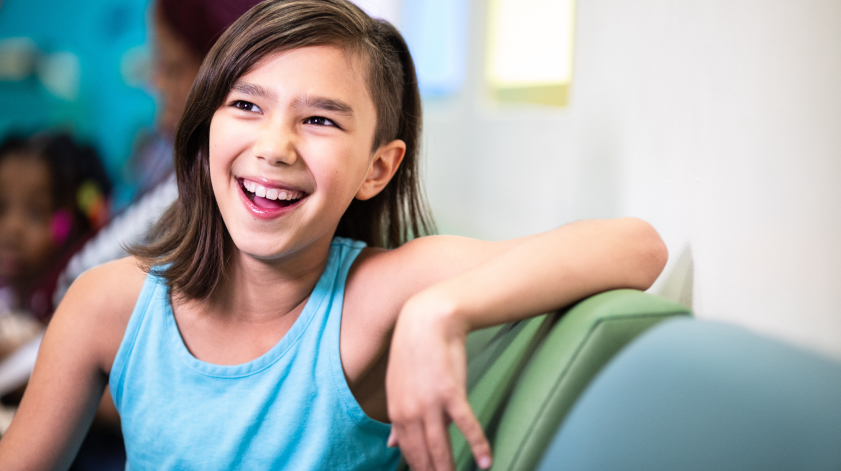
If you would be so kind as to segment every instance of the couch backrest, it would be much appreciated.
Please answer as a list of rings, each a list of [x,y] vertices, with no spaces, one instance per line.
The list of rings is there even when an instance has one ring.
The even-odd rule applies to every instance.
[[[540,471],[613,470],[641,471],[690,470],[841,470],[841,363],[735,326],[718,322],[673,320],[656,327],[642,336],[615,358],[591,384],[576,404],[553,441],[540,467]]]

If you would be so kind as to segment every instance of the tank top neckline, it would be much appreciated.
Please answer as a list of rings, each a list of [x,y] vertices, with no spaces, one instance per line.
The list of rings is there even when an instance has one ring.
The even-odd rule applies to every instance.
[[[179,359],[189,368],[203,375],[221,378],[240,378],[261,372],[282,358],[302,337],[324,301],[329,297],[336,267],[336,239],[330,245],[327,264],[311,293],[303,309],[291,327],[281,339],[270,349],[259,357],[245,363],[230,365],[222,365],[208,362],[198,359],[188,350],[175,320],[170,294],[167,289],[165,304],[166,329]]]

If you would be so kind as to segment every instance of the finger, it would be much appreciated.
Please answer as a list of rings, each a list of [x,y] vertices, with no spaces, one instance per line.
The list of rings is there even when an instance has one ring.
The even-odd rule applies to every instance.
[[[424,430],[423,423],[419,421],[414,422],[400,426],[397,431],[397,439],[400,444],[401,451],[410,467],[414,471],[423,471],[432,470],[432,463],[426,441]]]
[[[469,444],[477,464],[482,469],[489,469],[492,463],[491,449],[481,425],[476,418],[466,399],[456,400],[448,409],[451,419],[461,431]]]
[[[444,417],[439,413],[433,413],[426,418],[425,431],[426,440],[431,460],[436,471],[450,471],[454,469],[454,463],[452,455],[452,449]]]
[[[387,447],[394,447],[398,445],[397,439],[395,433],[394,428],[392,427],[387,440]]]

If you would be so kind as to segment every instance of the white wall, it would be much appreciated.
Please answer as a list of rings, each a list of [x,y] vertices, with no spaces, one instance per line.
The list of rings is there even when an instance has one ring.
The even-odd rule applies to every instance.
[[[577,0],[575,70],[570,106],[564,109],[492,104],[481,82],[484,53],[485,3],[472,1],[468,86],[456,98],[425,103],[425,160],[428,195],[441,231],[492,239],[513,237],[543,230],[580,218],[634,215],[652,222],[666,240],[672,257],[665,273],[679,278],[686,266],[694,265],[693,308],[699,317],[727,320],[841,357],[841,0]],[[674,270],[675,262],[689,247],[694,262]],[[654,290],[663,290],[662,279]]]

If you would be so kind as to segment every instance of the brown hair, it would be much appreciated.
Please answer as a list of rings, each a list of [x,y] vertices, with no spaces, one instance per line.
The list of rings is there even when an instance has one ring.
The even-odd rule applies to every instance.
[[[364,59],[369,90],[378,114],[372,151],[397,138],[406,143],[406,155],[391,181],[379,194],[368,200],[353,200],[339,222],[335,235],[361,240],[372,246],[392,248],[434,229],[420,186],[418,171],[418,150],[421,127],[421,105],[415,70],[407,45],[398,31],[386,21],[373,19],[347,0],[267,0],[248,11],[223,34],[207,56],[193,85],[175,137],[175,167],[180,197],[159,220],[154,241],[147,246],[133,247],[131,251],[148,270],[154,269],[178,295],[193,299],[205,298],[214,291],[225,271],[225,265],[232,244],[212,191],[208,160],[209,127],[213,115],[222,104],[236,80],[254,67],[263,58],[272,53],[308,46],[333,45]]]

